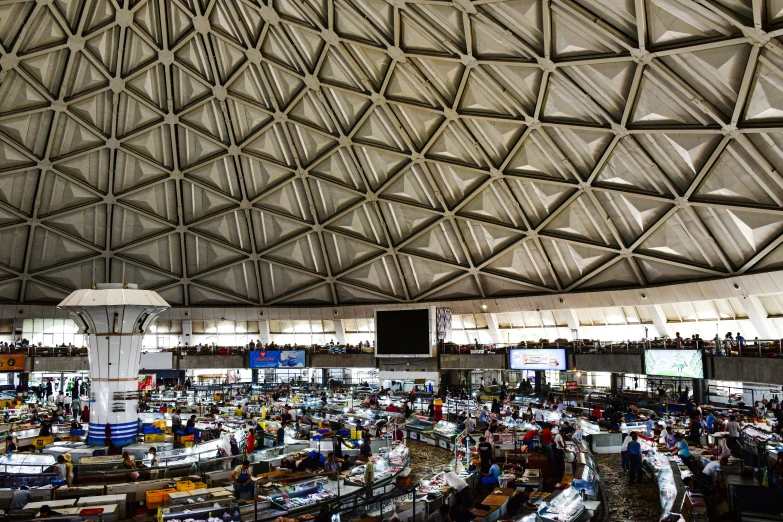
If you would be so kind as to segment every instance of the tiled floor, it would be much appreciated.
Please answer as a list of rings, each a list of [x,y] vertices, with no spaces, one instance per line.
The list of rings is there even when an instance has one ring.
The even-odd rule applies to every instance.
[[[441,471],[448,466],[453,458],[453,452],[438,447],[434,447],[418,441],[408,439],[407,443],[411,458],[411,477],[413,483],[417,483],[419,480],[429,478]]]
[[[608,522],[652,522],[660,519],[661,507],[657,486],[645,475],[641,483],[630,484],[627,472],[623,473],[619,454],[610,455],[595,455],[600,471],[601,481],[604,485],[608,500],[609,507]]]

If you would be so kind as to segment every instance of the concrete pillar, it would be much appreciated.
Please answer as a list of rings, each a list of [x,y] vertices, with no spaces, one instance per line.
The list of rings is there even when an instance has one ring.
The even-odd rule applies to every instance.
[[[650,312],[653,321],[654,329],[658,337],[673,337],[669,330],[666,317],[660,305],[652,305],[647,307]]]
[[[757,296],[749,296],[741,302],[751,322],[756,330],[759,339],[773,339],[778,337],[774,327],[771,324],[768,318],[768,314]],[[746,341],[750,340],[746,336]]]
[[[546,376],[545,372],[540,370],[535,370],[535,377],[534,390],[536,395],[541,395],[544,391],[546,380]]]
[[[489,335],[493,343],[498,344],[507,342],[507,340],[502,339],[502,337],[495,314],[491,313],[483,313],[484,317],[488,326]]]
[[[258,369],[251,369],[251,383],[254,385],[258,385]]]
[[[194,345],[193,338],[192,320],[182,320],[182,346],[190,346]]]
[[[579,336],[579,329],[581,325],[576,312],[574,309],[567,309],[566,314],[567,324],[569,329],[570,339],[575,341]]]
[[[258,323],[259,332],[258,339],[262,345],[262,346],[271,343],[269,320],[259,320]],[[247,338],[250,339],[251,335]]]
[[[134,442],[138,431],[138,378],[143,334],[158,315],[170,306],[154,291],[139,290],[135,284],[98,284],[96,289],[76,290],[59,304],[59,308],[67,310],[87,338],[90,369],[91,389],[96,401],[91,404],[88,445],[106,445],[104,428],[107,423],[111,426],[113,443],[117,446],[123,446]]]
[[[346,343],[345,329],[344,328],[343,320],[339,319],[335,319],[334,322],[335,328],[336,344],[341,345],[345,345]]]
[[[622,374],[612,373],[610,379],[610,391],[612,395],[617,395],[621,389],[622,381]]]

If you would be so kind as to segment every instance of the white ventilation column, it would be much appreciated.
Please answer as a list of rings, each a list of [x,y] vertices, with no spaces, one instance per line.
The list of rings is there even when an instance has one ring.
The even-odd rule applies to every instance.
[[[493,343],[503,343],[508,341],[503,340],[501,334],[496,316],[492,313],[483,313],[484,317],[487,324],[490,337]]]
[[[655,336],[651,331],[649,337],[651,338],[656,336],[661,337],[672,337],[672,336],[668,329],[667,319],[660,305],[651,305],[648,306],[655,330]]]
[[[193,337],[192,320],[182,320],[182,346],[193,346]]]
[[[259,320],[258,322],[259,334],[258,339],[263,346],[271,342],[270,335],[270,326],[268,320]],[[249,341],[252,336],[248,336]]]
[[[59,308],[68,311],[87,339],[92,398],[88,440],[89,445],[105,445],[105,426],[107,422],[111,427],[111,439],[115,446],[125,446],[135,441],[138,429],[138,379],[143,333],[159,314],[170,306],[154,291],[140,290],[134,284],[99,284],[96,289],[76,290],[59,304]]]
[[[341,345],[346,345],[346,339],[344,325],[343,320],[339,319],[334,319],[335,330],[336,344]],[[327,337],[327,343],[329,340]]]
[[[750,296],[742,300],[742,305],[755,329],[759,339],[773,339],[777,337],[777,333],[768,318],[768,314],[759,298],[755,296]]]
[[[566,318],[570,336],[571,340],[575,340],[580,337],[579,329],[581,325],[577,314],[575,309],[567,309],[566,312]]]

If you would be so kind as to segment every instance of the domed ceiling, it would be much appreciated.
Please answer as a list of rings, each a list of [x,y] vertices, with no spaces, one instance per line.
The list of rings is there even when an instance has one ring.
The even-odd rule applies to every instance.
[[[157,291],[171,304],[318,304],[413,301],[636,287],[776,269],[783,266],[783,28],[783,0],[532,0],[492,1],[272,0],[269,4],[248,0],[14,0],[0,3],[0,300],[48,303],[95,282],[132,282]]]

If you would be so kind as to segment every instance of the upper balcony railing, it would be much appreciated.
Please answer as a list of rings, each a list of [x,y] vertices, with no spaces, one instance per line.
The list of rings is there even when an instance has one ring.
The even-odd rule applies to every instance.
[[[680,343],[670,338],[644,340],[605,341],[588,339],[570,340],[565,339],[529,341],[515,344],[502,343],[492,344],[463,344],[447,343],[439,349],[439,354],[507,354],[510,349],[531,349],[564,348],[570,353],[583,354],[643,354],[645,349],[701,349],[709,356],[774,357],[783,357],[783,339],[757,339],[741,341],[722,339],[718,342],[714,339],[685,340]],[[147,348],[143,352],[168,352],[180,355],[194,356],[209,355],[244,355],[251,350],[305,350],[313,354],[374,354],[374,346],[334,345],[285,345],[253,343],[241,346],[197,345],[182,345],[163,349]],[[20,344],[0,344],[0,354],[19,353],[39,357],[87,356],[87,348],[67,346],[48,347]]]

